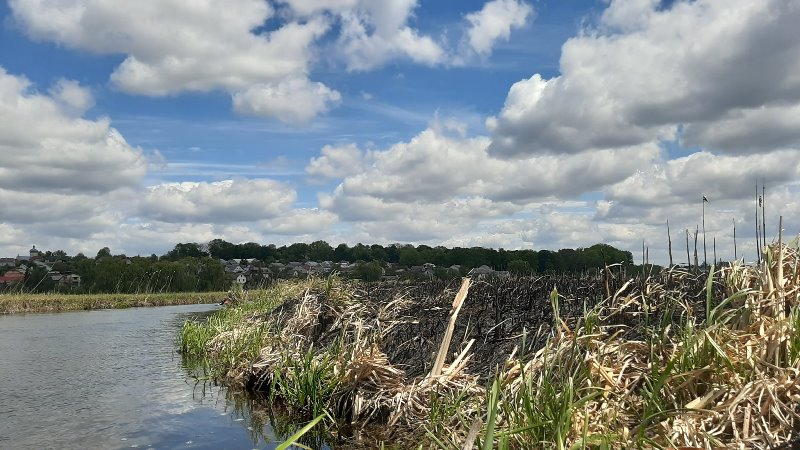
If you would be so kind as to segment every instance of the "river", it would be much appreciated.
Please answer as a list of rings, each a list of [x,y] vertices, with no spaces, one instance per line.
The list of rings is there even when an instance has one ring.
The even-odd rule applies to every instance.
[[[153,449],[273,449],[277,440],[268,424],[248,407],[253,402],[228,400],[224,388],[198,385],[175,351],[180,328],[186,319],[205,315],[218,307],[212,304],[45,314],[0,316],[0,449],[117,449],[130,448]]]

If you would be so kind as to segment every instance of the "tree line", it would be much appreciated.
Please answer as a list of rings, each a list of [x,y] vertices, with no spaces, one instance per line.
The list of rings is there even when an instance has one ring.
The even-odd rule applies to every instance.
[[[497,270],[509,270],[519,272],[575,272],[617,263],[633,265],[632,252],[620,250],[606,244],[597,244],[587,248],[551,250],[510,250],[475,247],[466,248],[458,247],[450,248],[439,246],[393,244],[386,246],[357,244],[352,247],[342,243],[335,247],[322,240],[309,243],[295,243],[287,246],[263,245],[252,242],[240,244],[231,243],[216,238],[207,244],[186,243],[177,244],[165,257],[173,259],[208,256],[225,260],[254,258],[268,263],[297,261],[368,262],[392,263],[407,267],[430,263],[440,267],[458,265],[469,269],[485,265]]]
[[[232,280],[226,275],[222,261],[256,259],[261,264],[316,261],[330,261],[336,264],[347,262],[360,264],[354,275],[373,280],[385,266],[410,267],[431,263],[437,266],[436,276],[454,276],[453,271],[443,271],[447,266],[461,266],[455,276],[466,274],[470,269],[486,265],[497,271],[509,271],[518,275],[555,272],[579,272],[612,264],[633,265],[632,253],[604,244],[597,244],[587,248],[551,250],[510,250],[475,247],[470,248],[395,244],[386,246],[357,244],[352,247],[342,243],[335,247],[324,241],[277,246],[273,244],[262,245],[254,242],[235,244],[217,238],[206,244],[180,243],[164,255],[137,256],[113,255],[107,247],[100,250],[94,258],[80,254],[71,257],[61,250],[44,254],[45,260],[59,260],[49,269],[29,264],[22,288],[27,291],[46,292],[61,290],[84,293],[143,293],[166,292],[217,291],[228,289]],[[82,278],[79,286],[65,286],[52,280],[49,275],[50,271],[77,274]]]

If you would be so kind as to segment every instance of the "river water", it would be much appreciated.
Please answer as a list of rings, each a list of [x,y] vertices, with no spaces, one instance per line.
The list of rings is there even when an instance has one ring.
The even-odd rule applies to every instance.
[[[181,327],[186,319],[206,315],[218,307],[210,305],[188,305],[184,306],[44,314],[0,316],[0,449],[231,449],[274,448],[277,440],[267,422],[247,406],[253,402],[228,400],[225,389],[198,384],[175,351]]]

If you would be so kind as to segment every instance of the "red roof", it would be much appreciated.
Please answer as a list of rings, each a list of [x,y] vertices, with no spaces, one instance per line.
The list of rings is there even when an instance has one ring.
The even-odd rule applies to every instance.
[[[24,274],[17,271],[10,271],[5,274],[0,276],[0,283],[18,282],[24,280]]]

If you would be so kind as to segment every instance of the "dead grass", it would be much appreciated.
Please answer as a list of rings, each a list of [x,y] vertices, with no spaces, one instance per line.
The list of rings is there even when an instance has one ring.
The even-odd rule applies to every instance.
[[[677,270],[638,282],[606,283],[605,299],[596,303],[584,300],[581,314],[565,314],[581,300],[553,290],[550,299],[551,316],[537,328],[495,342],[516,342],[514,349],[502,356],[505,363],[489,371],[484,361],[475,361],[477,341],[455,324],[477,327],[469,306],[472,293],[453,305],[434,346],[439,352],[424,356],[427,368],[405,367],[394,356],[403,329],[416,329],[423,320],[422,300],[398,294],[389,301],[373,301],[355,286],[338,280],[316,281],[310,285],[293,284],[274,310],[249,313],[218,329],[206,348],[212,360],[226,344],[258,329],[257,351],[240,358],[228,354],[217,376],[252,389],[262,390],[307,415],[323,411],[331,415],[327,425],[343,447],[345,426],[365,431],[367,425],[382,424],[383,433],[361,434],[354,447],[378,446],[384,439],[402,447],[445,448],[636,448],[769,449],[790,442],[800,424],[800,323],[798,252],[796,246],[775,245],[765,249],[764,262],[756,267],[737,264],[700,273]],[[482,335],[494,334],[503,320]],[[419,361],[419,355],[408,355],[407,361]]]
[[[145,294],[24,294],[17,293],[11,294],[0,294],[0,314],[36,313],[102,309],[116,309],[147,306],[163,306],[208,303],[218,302],[226,294],[218,292],[203,292],[201,293],[167,293]]]

